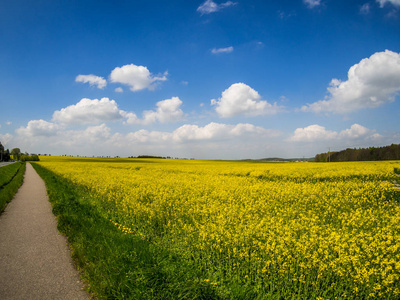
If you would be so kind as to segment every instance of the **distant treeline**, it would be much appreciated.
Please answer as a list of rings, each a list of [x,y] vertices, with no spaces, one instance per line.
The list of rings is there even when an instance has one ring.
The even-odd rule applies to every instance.
[[[38,161],[40,160],[38,155],[34,154],[29,155],[23,154],[24,155],[20,155],[19,158],[20,161]]]
[[[166,159],[171,157],[152,156],[153,155],[140,155],[136,157],[132,156],[128,157],[129,158],[140,158],[142,159],[147,158],[151,158]]]
[[[393,145],[382,147],[375,147],[354,149],[348,148],[344,150],[337,152],[332,152],[317,154],[315,157],[315,162],[332,162],[355,161],[367,161],[390,160],[400,160],[400,144],[391,144]]]

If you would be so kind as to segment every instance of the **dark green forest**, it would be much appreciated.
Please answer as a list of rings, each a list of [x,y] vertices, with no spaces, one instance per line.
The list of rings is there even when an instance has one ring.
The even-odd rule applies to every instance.
[[[400,144],[393,144],[389,146],[364,148],[354,149],[348,148],[344,150],[336,152],[332,152],[317,154],[315,157],[315,162],[333,162],[356,161],[369,161],[392,160],[400,160]]]

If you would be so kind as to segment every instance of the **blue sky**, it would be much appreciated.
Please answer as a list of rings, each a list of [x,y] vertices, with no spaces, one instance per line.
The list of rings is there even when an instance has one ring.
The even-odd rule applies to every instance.
[[[356,147],[381,146],[400,142],[400,0],[297,0],[267,1],[263,0],[231,1],[202,0],[106,1],[0,1],[0,140],[7,149],[17,147],[26,152],[77,155],[137,156],[145,154],[178,157],[233,159],[276,157],[312,157],[318,153]]]

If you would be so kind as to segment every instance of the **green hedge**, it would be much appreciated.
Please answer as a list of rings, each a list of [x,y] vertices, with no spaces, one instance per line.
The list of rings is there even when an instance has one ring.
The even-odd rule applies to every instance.
[[[21,185],[22,185],[24,177],[26,167],[25,163],[18,162],[6,166],[0,167],[0,213],[5,209],[7,203],[11,201]]]

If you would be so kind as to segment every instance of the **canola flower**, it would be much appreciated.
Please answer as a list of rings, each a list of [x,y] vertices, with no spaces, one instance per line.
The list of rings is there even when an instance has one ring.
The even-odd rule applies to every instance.
[[[116,160],[112,162],[86,159],[72,159],[44,157],[39,164],[87,189],[88,195],[86,200],[102,213],[124,234],[134,234],[167,248],[186,259],[192,261],[209,276],[204,280],[225,295],[232,285],[250,285],[257,294],[276,289],[287,289],[302,293],[312,294],[316,299],[335,298],[400,298],[400,195],[393,185],[400,178],[393,170],[400,167],[400,162],[367,162],[316,164],[194,161],[170,160]]]

